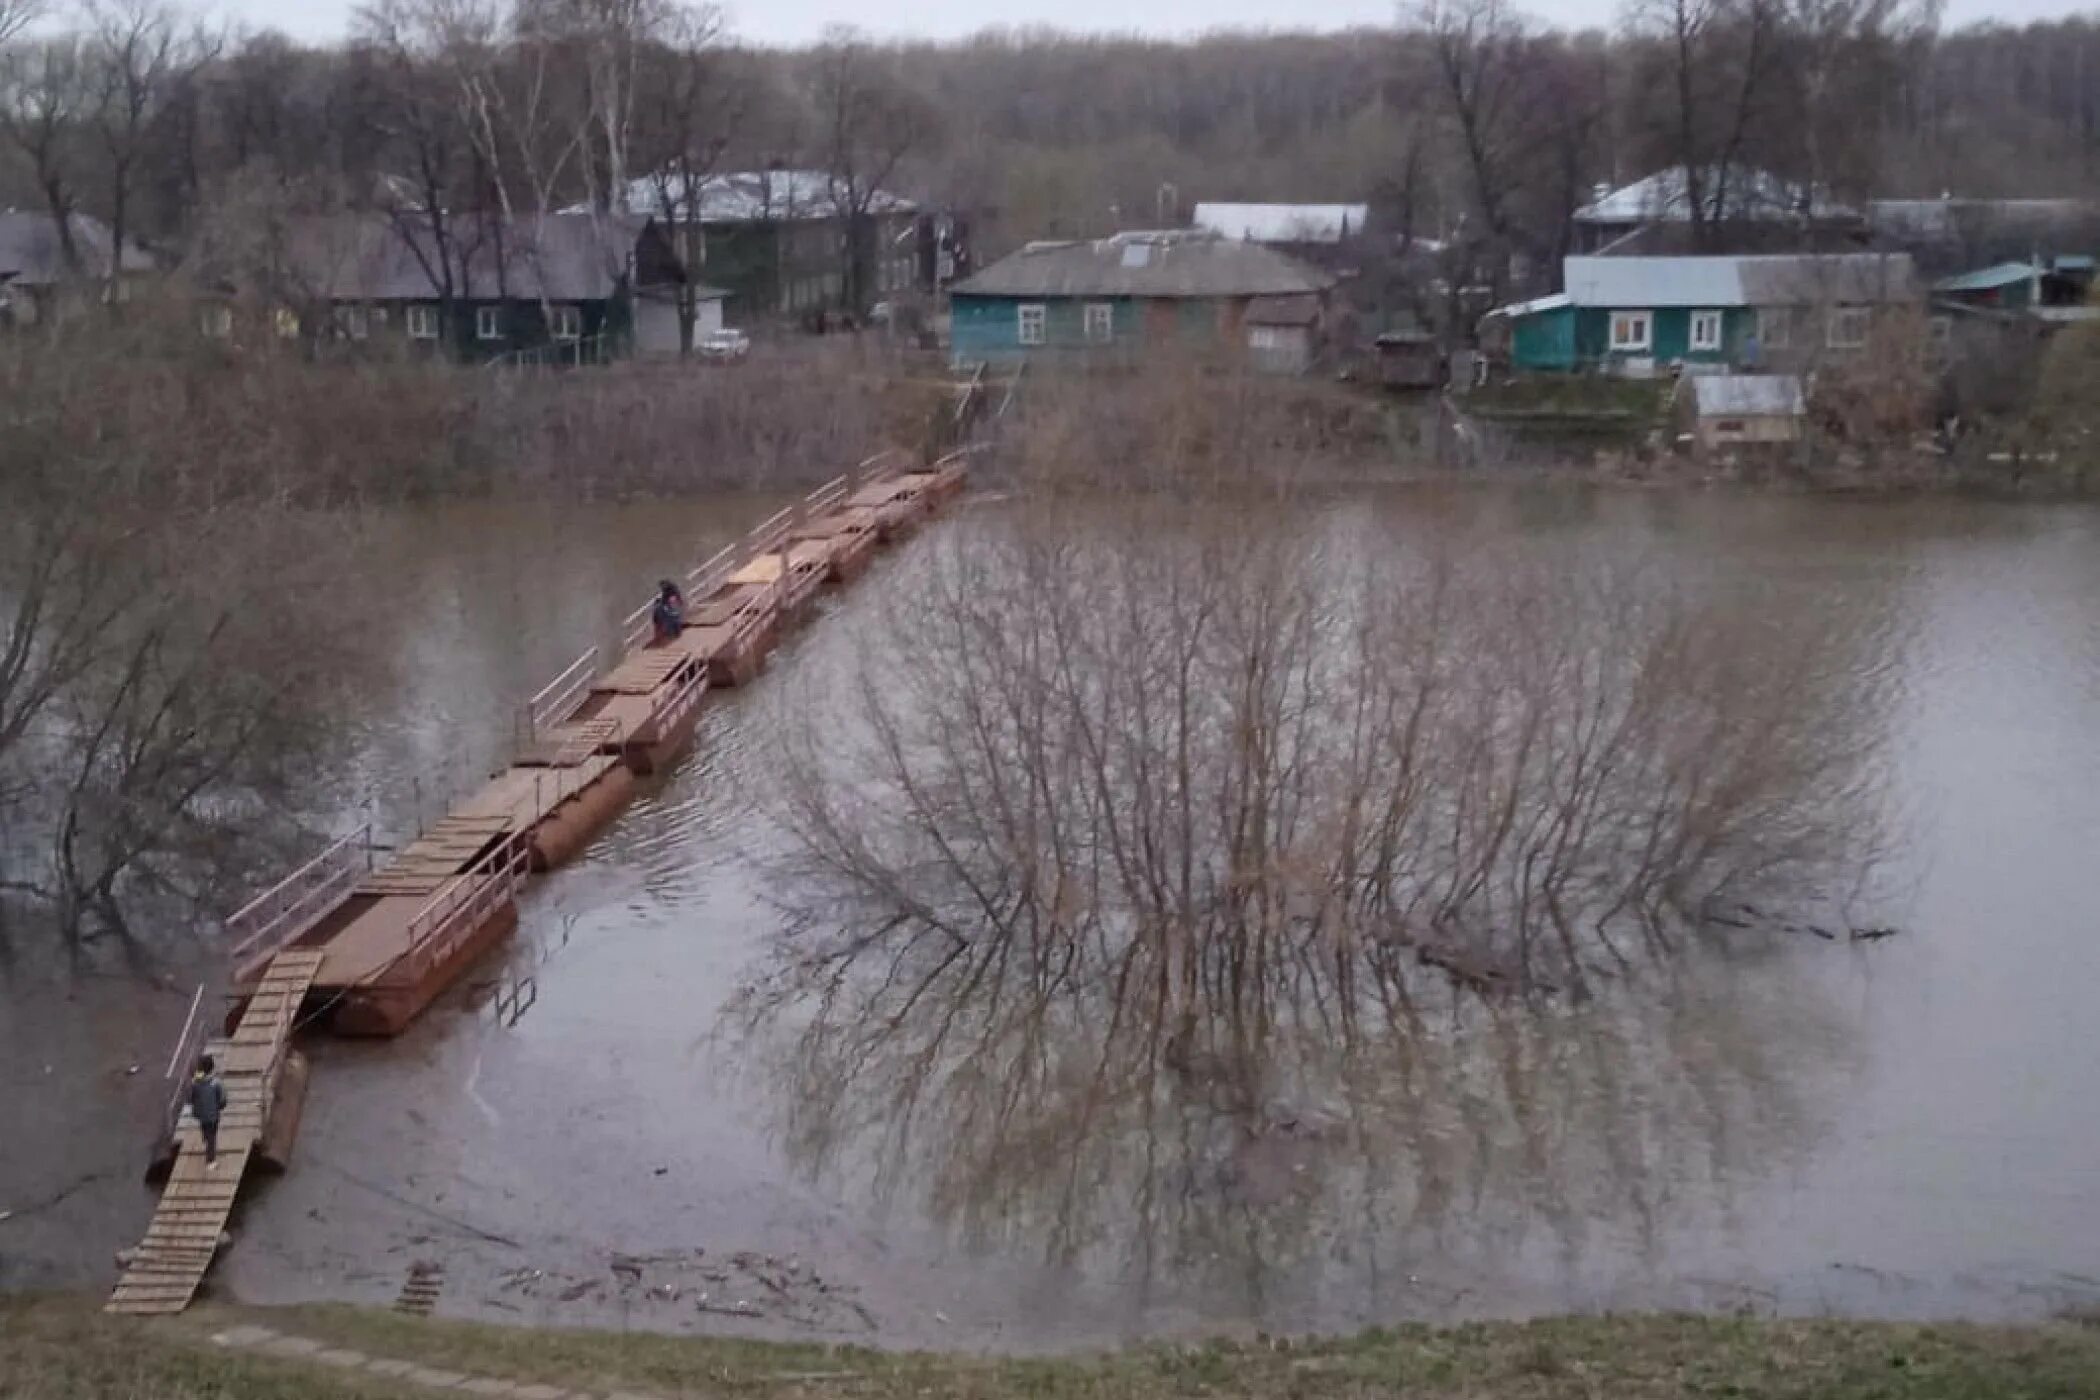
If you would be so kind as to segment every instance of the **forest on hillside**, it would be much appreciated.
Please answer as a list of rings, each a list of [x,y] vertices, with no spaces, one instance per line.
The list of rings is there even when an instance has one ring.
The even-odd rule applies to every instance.
[[[1550,260],[1565,249],[1569,214],[1597,188],[1673,163],[1699,171],[1766,169],[1845,199],[1873,196],[2085,196],[2100,191],[2100,18],[1942,30],[1920,0],[1634,0],[1612,31],[1561,31],[1499,0],[1425,0],[1384,29],[1330,34],[1221,34],[1188,42],[998,30],[959,43],[878,45],[843,30],[805,51],[746,48],[711,9],[666,0],[377,0],[336,46],[304,47],[271,32],[234,32],[163,0],[86,0],[71,9],[0,0],[0,200],[19,208],[88,213],[170,254],[276,213],[379,204],[516,213],[618,203],[653,171],[693,175],[779,163],[829,171],[855,203],[875,184],[981,217],[991,243],[1175,221],[1203,199],[1369,201],[1390,230]]]

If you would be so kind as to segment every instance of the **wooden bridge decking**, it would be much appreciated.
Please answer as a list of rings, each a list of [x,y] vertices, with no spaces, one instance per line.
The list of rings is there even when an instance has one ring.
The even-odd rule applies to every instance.
[[[176,1160],[144,1237],[125,1266],[105,1310],[125,1314],[177,1313],[188,1305],[214,1257],[242,1179],[268,1119],[284,1054],[302,1004],[325,955],[318,950],[292,949],[279,953],[270,963],[229,1039],[208,1043],[226,1090],[226,1105],[219,1125],[217,1165],[207,1166],[200,1130],[187,1118],[181,1123]]]
[[[636,774],[670,759],[689,742],[709,685],[740,685],[752,679],[780,632],[825,584],[855,577],[877,544],[909,531],[961,485],[960,456],[927,470],[840,477],[689,572],[689,626],[663,644],[650,637],[647,604],[626,619],[626,654],[602,674],[594,647],[524,706],[525,735],[511,763],[375,869],[368,831],[338,842],[228,921],[236,938],[237,974],[256,977],[231,1036],[209,1043],[227,1090],[216,1169],[207,1168],[195,1124],[180,1117],[174,1164],[146,1235],[126,1265],[107,1306],[112,1313],[173,1313],[188,1305],[215,1255],[247,1167],[266,1127],[294,1028],[309,994],[327,998],[342,1033],[393,1034],[516,924],[515,896],[528,862],[542,870],[573,853],[627,801]]]

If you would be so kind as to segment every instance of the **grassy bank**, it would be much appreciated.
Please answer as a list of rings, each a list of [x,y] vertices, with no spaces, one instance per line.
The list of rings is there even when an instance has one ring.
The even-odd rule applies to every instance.
[[[2068,1323],[2022,1328],[1672,1317],[1579,1318],[1371,1332],[1352,1339],[1277,1345],[1219,1343],[1134,1348],[1098,1356],[1052,1359],[972,1358],[650,1335],[522,1330],[403,1318],[389,1313],[343,1308],[254,1309],[200,1308],[180,1318],[140,1324],[102,1317],[92,1299],[0,1299],[0,1393],[12,1400],[291,1400],[424,1400],[432,1391],[381,1377],[212,1347],[211,1333],[244,1322],[425,1365],[604,1393],[630,1388],[668,1396],[858,1397],[1005,1400],[1009,1397],[1087,1397],[1091,1400],[1163,1400],[1167,1397],[1419,1397],[1423,1400],[1538,1400],[1562,1396],[1646,1400],[1685,1396],[1798,1397],[1802,1400],[1954,1400],[2100,1396],[2100,1329]]]

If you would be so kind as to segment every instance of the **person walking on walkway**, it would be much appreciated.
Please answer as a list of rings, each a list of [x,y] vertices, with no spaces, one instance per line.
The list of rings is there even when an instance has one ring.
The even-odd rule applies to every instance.
[[[189,1089],[188,1101],[204,1144],[207,1168],[216,1167],[218,1130],[226,1101],[225,1089],[216,1069],[214,1058],[208,1054],[201,1057]]]

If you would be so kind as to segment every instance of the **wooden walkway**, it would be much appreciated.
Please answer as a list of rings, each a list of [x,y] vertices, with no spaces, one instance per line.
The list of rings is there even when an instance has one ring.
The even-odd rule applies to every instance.
[[[269,964],[231,1038],[207,1044],[223,1080],[227,1099],[219,1130],[217,1163],[207,1167],[200,1131],[186,1117],[181,1125],[175,1164],[143,1240],[124,1268],[106,1310],[126,1314],[178,1313],[190,1303],[225,1231],[238,1188],[267,1121],[284,1055],[301,1006],[324,956],[320,951],[293,949],[278,954]]]
[[[607,670],[591,647],[521,708],[522,734],[512,763],[375,869],[369,828],[337,842],[228,920],[238,988],[250,998],[230,1038],[208,1042],[228,1091],[216,1167],[207,1167],[195,1125],[179,1115],[174,1166],[146,1236],[125,1266],[107,1310],[138,1314],[179,1312],[191,1301],[225,1231],[239,1186],[267,1126],[300,1008],[311,993],[329,1004],[331,1027],[340,1034],[397,1034],[472,963],[515,929],[515,896],[528,868],[549,869],[579,850],[630,798],[636,778],[672,760],[690,741],[710,687],[749,683],[781,633],[826,582],[845,583],[859,572],[879,542],[902,536],[961,486],[964,456],[960,452],[929,469],[900,470],[873,457],[685,573],[688,625],[681,636],[661,645],[650,636],[650,602],[630,613],[623,624],[624,655]],[[186,1036],[176,1058],[186,1060],[196,1043]]]

